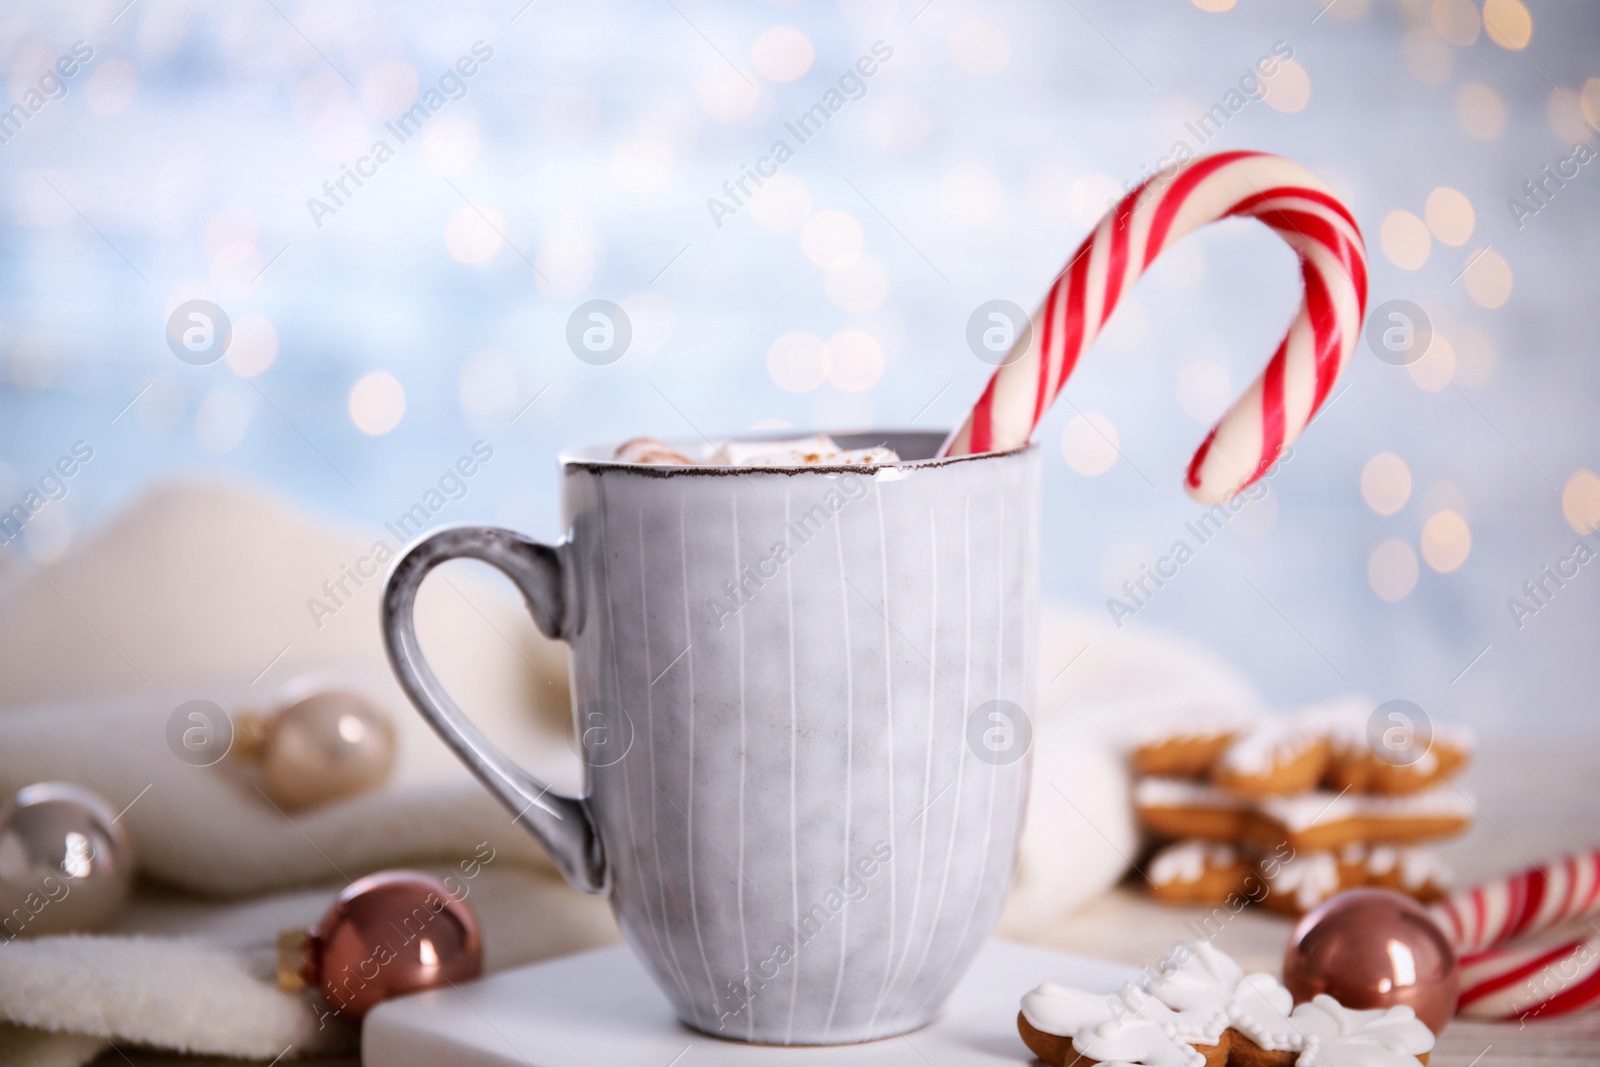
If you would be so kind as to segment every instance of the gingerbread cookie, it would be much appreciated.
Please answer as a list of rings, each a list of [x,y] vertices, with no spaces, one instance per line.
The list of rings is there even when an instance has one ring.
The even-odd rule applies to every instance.
[[[1458,729],[1435,729],[1422,751],[1410,752],[1399,746],[1414,743],[1409,734],[1400,735],[1390,746],[1383,735],[1375,745],[1368,733],[1367,720],[1345,721],[1330,732],[1330,752],[1323,783],[1331,790],[1391,796],[1412,795],[1453,778],[1465,767],[1474,751],[1471,732]]]
[[[1180,723],[1150,730],[1138,738],[1131,755],[1132,768],[1139,775],[1181,778],[1205,778],[1222,754],[1235,739],[1259,723],[1259,713],[1234,706],[1219,705],[1186,709]]]
[[[1297,852],[1333,851],[1356,843],[1407,844],[1455,835],[1469,829],[1475,811],[1470,801],[1454,786],[1442,785],[1422,793],[1400,797],[1387,797],[1317,792],[1287,797],[1271,797],[1258,801],[1245,828],[1244,840],[1266,850],[1285,842]]]
[[[1142,824],[1152,831],[1174,838],[1193,838],[1219,842],[1241,842],[1269,852],[1285,844],[1298,853],[1334,851],[1353,844],[1409,844],[1458,834],[1469,828],[1475,811],[1469,799],[1453,786],[1445,785],[1411,796],[1391,797],[1314,792],[1297,795],[1246,799],[1224,789],[1184,780],[1151,778],[1140,780],[1134,787],[1135,810]]]
[[[1219,1042],[1205,1047],[1181,1042],[1176,1037],[1176,1013],[1153,999],[1145,999],[1133,1008],[1118,994],[1094,994],[1046,983],[1024,997],[1018,1017],[1018,1030],[1028,1049],[1051,1067],[1090,1067],[1098,1063],[1141,1064],[1151,1067],[1224,1067],[1228,1061],[1229,1047]]]
[[[1364,883],[1359,876],[1347,882],[1337,857],[1332,852],[1299,853],[1285,861],[1272,864],[1262,863],[1259,872],[1268,890],[1261,902],[1270,910],[1285,914],[1303,915],[1343,889]]]
[[[1134,804],[1139,819],[1149,829],[1173,838],[1196,838],[1213,841],[1232,842],[1240,840],[1247,831],[1253,807],[1250,801],[1226,790],[1194,781],[1171,778],[1143,778],[1134,786]]]
[[[1425,904],[1430,904],[1444,896],[1449,891],[1450,869],[1431,849],[1380,845],[1364,849],[1365,885],[1395,890],[1410,896]]]
[[[1446,893],[1449,871],[1430,848],[1353,844],[1335,852],[1296,853],[1286,860],[1262,859],[1255,869],[1267,889],[1262,901],[1271,911],[1300,916],[1340,891],[1363,887],[1385,888],[1406,894],[1427,905]]]
[[[1181,943],[1163,960],[1159,973],[1145,972],[1149,980],[1128,984],[1115,994],[1094,994],[1046,983],[1024,997],[1016,1024],[1026,1046],[1050,1067],[1088,1067],[1103,1063],[1124,1067],[1402,1067],[1425,1063],[1435,1039],[1407,1007],[1355,1012],[1324,995],[1290,1010],[1291,994],[1269,974],[1245,974],[1238,964],[1206,942],[1194,949]]]
[[[1248,797],[1291,795],[1310,791],[1320,786],[1336,792],[1397,796],[1416,794],[1452,778],[1469,762],[1473,746],[1470,732],[1460,729],[1433,728],[1419,739],[1418,726],[1397,711],[1394,724],[1374,736],[1373,701],[1362,696],[1349,696],[1313,705],[1287,717],[1265,722],[1239,733],[1222,748],[1209,774],[1213,783]]]
[[[1314,789],[1322,779],[1331,754],[1331,744],[1323,717],[1316,715],[1301,715],[1266,723],[1238,737],[1223,750],[1211,773],[1213,783],[1238,795],[1255,798],[1302,793]]]
[[[1366,884],[1368,876],[1367,864],[1372,852],[1372,847],[1364,843],[1353,843],[1343,847],[1336,852],[1325,854],[1332,857],[1336,865],[1341,889],[1358,887]],[[1272,877],[1267,872],[1263,871],[1264,876]],[[1379,846],[1387,849],[1394,846]],[[1322,852],[1311,855],[1324,855]]]
[[[1138,774],[1182,778],[1203,778],[1237,735],[1231,731],[1217,734],[1176,736],[1138,746],[1133,750],[1132,761],[1134,769]]]
[[[1166,903],[1208,903],[1224,901],[1234,894],[1243,892],[1254,867],[1229,844],[1194,839],[1174,843],[1158,851],[1147,864],[1144,872],[1149,882],[1151,896]]]

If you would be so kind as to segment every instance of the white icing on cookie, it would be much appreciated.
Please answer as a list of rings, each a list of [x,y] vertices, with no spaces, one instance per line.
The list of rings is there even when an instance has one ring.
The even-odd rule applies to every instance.
[[[1074,1035],[1073,1048],[1081,1055],[1112,1067],[1204,1067],[1206,1057],[1190,1045],[1176,1040],[1157,1024],[1141,1018],[1109,1022],[1091,1030]]]
[[[1423,777],[1435,775],[1439,769],[1439,762],[1437,752],[1431,745],[1418,756],[1405,765],[1407,771],[1412,774]]]
[[[1293,831],[1303,831],[1315,825],[1325,825],[1352,819],[1395,819],[1440,817],[1470,820],[1474,810],[1471,801],[1453,785],[1446,784],[1411,795],[1394,797],[1318,791],[1291,796],[1265,798],[1259,801],[1258,811]]]
[[[1387,762],[1385,755],[1375,746],[1369,731],[1374,704],[1368,698],[1357,702],[1328,707],[1322,714],[1326,732],[1333,752],[1340,757],[1374,758]],[[1430,739],[1438,735],[1415,739],[1417,743],[1426,745],[1420,753],[1406,753],[1413,757],[1402,767],[1407,773],[1422,776],[1432,775],[1438,771],[1438,758]]]
[[[1376,875],[1387,874],[1395,869],[1399,863],[1401,849],[1393,846],[1381,845],[1372,848],[1364,858],[1364,866],[1368,873]],[[1361,859],[1353,862],[1363,862]]]
[[[1449,866],[1433,850],[1422,848],[1404,848],[1398,850],[1401,882],[1407,889],[1420,889],[1429,885],[1442,889],[1449,884],[1452,872]]]
[[[1230,1025],[1241,1032],[1260,1048],[1270,1051],[1292,1051],[1301,1048],[1301,1037],[1289,1020],[1293,999],[1288,990],[1273,976],[1263,973],[1254,973],[1244,977],[1235,988],[1227,1008]]]
[[[1476,748],[1476,737],[1474,731],[1468,726],[1435,726],[1433,732],[1434,743],[1442,744],[1469,756],[1473,754]]]
[[[1367,696],[1353,695],[1305,708],[1300,714],[1311,721],[1320,724],[1336,753],[1342,755],[1367,753],[1376,755],[1369,731],[1375,703]],[[1429,733],[1417,740],[1429,743],[1419,761],[1406,765],[1405,769],[1421,774],[1432,773],[1437,767],[1435,748],[1447,748],[1470,756],[1475,748],[1475,735],[1469,727],[1430,724]]]
[[[1139,780],[1135,787],[1135,802],[1137,806],[1149,808],[1216,808],[1239,811],[1249,806],[1248,800],[1225,790],[1205,784],[1177,778],[1147,777]]]
[[[1157,996],[1165,1005],[1178,1010],[1203,1009],[1215,1012],[1223,1011],[1234,988],[1245,975],[1238,963],[1208,942],[1201,942],[1189,952],[1186,945],[1175,946],[1166,959],[1183,957],[1155,990]]]
[[[1161,1002],[1179,1012],[1178,1037],[1193,1044],[1215,1045],[1228,1027],[1237,1028],[1262,1048],[1281,1051],[1299,1049],[1298,1037],[1287,1020],[1293,998],[1277,979],[1267,974],[1245,975],[1238,963],[1206,941],[1200,944],[1152,991]],[[1182,955],[1187,946],[1176,946],[1167,959]]]
[[[1157,853],[1148,866],[1148,876],[1153,885],[1162,886],[1178,883],[1191,884],[1200,880],[1209,868],[1230,867],[1238,862],[1238,852],[1230,845],[1198,840],[1188,840],[1171,845]]]
[[[1210,1045],[1217,1043],[1228,1024],[1227,1006],[1236,988],[1244,976],[1239,964],[1207,942],[1202,942],[1190,953],[1184,945],[1175,946],[1165,960],[1182,959],[1175,967],[1163,967],[1163,978],[1150,990],[1160,1002],[1178,1013],[1177,1032],[1180,1039],[1190,1043]]]
[[[1143,1038],[1122,1031],[1139,1031],[1148,1023],[1175,1042],[1185,1046],[1218,1044],[1227,1028],[1236,1027],[1264,1050],[1299,1050],[1298,1036],[1287,1020],[1293,998],[1274,977],[1263,973],[1246,976],[1236,961],[1204,941],[1195,947],[1180,942],[1163,960],[1160,973],[1146,972],[1149,982],[1131,983],[1115,996],[1096,998],[1047,985],[1024,999],[1023,1012],[1035,1028],[1073,1038],[1075,1050],[1088,1057],[1102,1059],[1096,1050],[1123,1055]],[[1126,1042],[1126,1047],[1108,1044],[1114,1040]]]
[[[1021,1012],[1033,1027],[1043,1032],[1063,1036],[1070,1036],[1081,1030],[1090,1029],[1112,1018],[1111,996],[1106,994],[1093,994],[1052,983],[1044,983],[1022,998]]]
[[[1219,766],[1242,775],[1265,775],[1278,764],[1295,758],[1325,739],[1337,756],[1375,755],[1368,728],[1376,702],[1365,694],[1355,693],[1304,706],[1290,715],[1269,720],[1236,739],[1220,757]],[[1429,745],[1404,769],[1421,777],[1436,774],[1439,765],[1438,750],[1444,747],[1470,756],[1475,747],[1475,737],[1469,728],[1433,726]]]
[[[1373,875],[1386,875],[1397,870],[1401,884],[1407,889],[1418,890],[1430,885],[1442,888],[1448,882],[1450,874],[1448,866],[1430,849],[1413,847],[1378,846],[1371,849],[1366,859],[1366,870]]]
[[[1376,701],[1362,693],[1352,693],[1303,706],[1297,713],[1297,717],[1308,728],[1316,731],[1327,737],[1336,752],[1344,753],[1369,749],[1367,729]]]
[[[1309,910],[1341,889],[1340,867],[1331,852],[1318,852],[1297,855],[1279,865],[1273,875],[1268,880],[1271,891],[1292,894],[1296,904],[1302,910]]]
[[[1267,774],[1278,764],[1298,757],[1323,739],[1325,732],[1320,721],[1299,716],[1273,720],[1243,735],[1230,744],[1219,759],[1219,767],[1238,774],[1251,775]]]
[[[1416,1057],[1431,1050],[1436,1042],[1433,1033],[1416,1018],[1414,1010],[1407,1006],[1365,1010],[1346,1008],[1326,994],[1320,994],[1311,1001],[1296,1006],[1290,1020],[1304,1038],[1304,1050],[1297,1061],[1297,1067],[1411,1067],[1419,1062]]]
[[[1126,994],[1092,994],[1046,982],[1023,998],[1021,1012],[1032,1027],[1043,1032],[1072,1038],[1074,1049],[1083,1056],[1106,1064],[1141,1065],[1148,1067],[1202,1067],[1206,1058],[1176,1036],[1177,1014],[1151,997],[1131,997]]]

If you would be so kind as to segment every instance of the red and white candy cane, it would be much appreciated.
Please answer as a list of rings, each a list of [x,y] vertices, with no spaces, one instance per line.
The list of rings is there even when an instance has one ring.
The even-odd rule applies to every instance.
[[[1201,445],[1188,470],[1185,488],[1200,503],[1218,503],[1264,474],[1325,403],[1359,339],[1368,292],[1365,245],[1356,221],[1322,181],[1302,166],[1274,155],[1239,151],[1203,156],[1152,176],[1106,215],[1059,275],[1033,319],[1021,352],[1010,352],[960,429],[945,443],[942,455],[970,454],[1022,446],[1125,294],[1165,247],[1203,225],[1229,217],[1254,217],[1274,229],[1300,256],[1305,293],[1298,315],[1263,373],[1223,417]]]
[[[1600,848],[1451,895],[1431,907],[1431,913],[1454,942],[1461,957],[1462,991],[1457,1014],[1478,1019],[1524,1019],[1565,1014],[1600,1005],[1600,936],[1541,938],[1537,936],[1565,923],[1600,913]]]

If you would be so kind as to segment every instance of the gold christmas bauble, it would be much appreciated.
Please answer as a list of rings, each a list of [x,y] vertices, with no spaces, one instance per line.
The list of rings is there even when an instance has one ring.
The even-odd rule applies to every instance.
[[[386,713],[355,693],[337,689],[313,693],[284,708],[264,724],[259,749],[263,790],[280,806],[291,809],[310,807],[370,789],[388,777],[396,754],[395,728]]]

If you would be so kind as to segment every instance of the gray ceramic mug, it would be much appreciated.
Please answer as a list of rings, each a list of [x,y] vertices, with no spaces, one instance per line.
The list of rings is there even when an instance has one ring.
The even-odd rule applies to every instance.
[[[845,448],[888,443],[902,461],[872,468],[662,467],[612,462],[605,447],[562,457],[566,541],[551,548],[500,528],[447,528],[412,545],[396,564],[384,592],[383,623],[392,666],[412,701],[454,751],[534,833],[577,889],[608,895],[625,937],[688,1026],[724,1037],[777,1045],[845,1044],[901,1034],[930,1022],[995,923],[1011,878],[1024,811],[1036,653],[1040,459],[1036,449],[934,460],[942,434],[834,435]],[[588,774],[585,797],[562,797],[509,762],[460,712],[422,657],[412,619],[416,590],[432,567],[455,556],[487,560],[519,586],[541,631],[571,645],[573,700]]]

